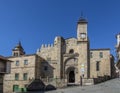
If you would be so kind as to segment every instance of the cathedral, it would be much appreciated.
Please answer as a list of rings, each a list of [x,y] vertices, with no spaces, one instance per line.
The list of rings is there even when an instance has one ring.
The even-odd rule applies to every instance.
[[[113,56],[110,54],[110,50],[109,48],[91,49],[90,48],[90,42],[88,37],[87,30],[88,23],[86,19],[82,17],[78,20],[77,25],[77,37],[75,38],[70,38],[64,39],[64,38],[59,36],[55,37],[53,45],[45,45],[43,44],[40,49],[37,50],[37,55],[38,55],[46,60],[45,61],[53,67],[52,69],[46,70],[42,69],[43,71],[41,72],[45,73],[44,76],[40,76],[43,77],[66,78],[68,83],[80,83],[80,78],[96,78],[99,76],[104,77],[105,75],[111,77],[112,75],[112,70],[111,68]],[[43,61],[42,67],[47,67],[47,66]]]
[[[94,79],[100,79],[105,77],[110,78],[108,79],[113,78],[114,69],[114,58],[110,53],[110,49],[108,48],[90,49],[90,42],[88,36],[87,30],[88,22],[85,18],[82,17],[78,20],[77,25],[76,38],[70,38],[64,39],[64,38],[60,36],[56,36],[54,40],[54,43],[50,45],[51,44],[46,45],[42,44],[40,48],[37,50],[36,54],[25,54],[24,50],[20,42],[18,44],[12,51],[12,56],[8,57],[9,61],[10,60],[14,62],[11,62],[11,73],[4,76],[4,86],[8,87],[4,87],[5,92],[7,93],[11,91],[15,91],[26,86],[30,84],[30,80],[33,79],[41,79],[41,80],[46,78],[49,79],[57,79],[55,78],[62,80],[64,79],[64,83],[69,84],[76,84],[78,85],[82,83],[83,80],[86,85],[94,84]]]

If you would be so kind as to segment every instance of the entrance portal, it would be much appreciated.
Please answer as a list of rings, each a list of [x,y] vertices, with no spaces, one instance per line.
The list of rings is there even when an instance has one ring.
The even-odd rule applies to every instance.
[[[70,71],[69,74],[69,83],[74,83],[75,81],[75,75],[74,71]]]

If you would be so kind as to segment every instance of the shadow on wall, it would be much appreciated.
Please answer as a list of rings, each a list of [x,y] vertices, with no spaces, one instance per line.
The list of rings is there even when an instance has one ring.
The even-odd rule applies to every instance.
[[[54,69],[50,64],[51,61],[43,60],[41,63],[41,70],[40,68],[41,72],[41,76],[40,74],[41,78],[53,78],[53,73],[54,75],[53,71]]]
[[[32,81],[32,83],[31,81],[27,87],[26,87],[28,92],[26,93],[38,93],[36,92],[40,93],[44,93],[44,91],[56,90],[55,86],[54,86],[51,84],[45,85],[45,83],[40,79],[36,79]],[[42,60],[40,70],[41,74],[40,75],[41,77],[39,78],[53,78],[53,70],[54,68],[50,65],[51,59],[47,60],[46,60],[42,58]]]

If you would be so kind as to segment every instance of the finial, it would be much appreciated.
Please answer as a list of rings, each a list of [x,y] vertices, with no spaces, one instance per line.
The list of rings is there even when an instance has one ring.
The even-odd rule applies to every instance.
[[[42,43],[41,48],[44,48],[46,46],[43,44]]]
[[[83,11],[81,11],[81,18],[83,18]]]
[[[40,51],[39,47],[37,50],[37,53],[41,52]]]
[[[48,47],[50,47],[50,44],[48,44]]]
[[[53,44],[51,44],[51,47],[53,47]]]
[[[47,44],[45,44],[45,49],[47,46]]]
[[[88,23],[86,19],[85,19],[82,11],[81,10],[81,15],[78,21],[78,23]]]
[[[21,42],[20,39],[18,45],[21,46]]]

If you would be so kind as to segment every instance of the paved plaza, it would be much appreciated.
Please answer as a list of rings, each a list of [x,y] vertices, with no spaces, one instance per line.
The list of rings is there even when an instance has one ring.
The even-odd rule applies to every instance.
[[[85,86],[79,87],[81,86],[75,87],[71,87],[63,89],[57,89],[59,90],[44,92],[47,93],[120,93],[120,79],[116,78],[118,79],[114,79],[100,84],[89,86]]]
[[[29,93],[120,93],[120,78],[118,79],[119,78],[111,80],[110,80],[103,83],[102,83],[95,85],[88,86],[84,86],[80,87],[82,86],[76,86],[78,87],[75,86],[62,89],[58,89],[53,91],[41,92],[26,92]]]

